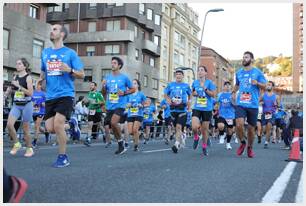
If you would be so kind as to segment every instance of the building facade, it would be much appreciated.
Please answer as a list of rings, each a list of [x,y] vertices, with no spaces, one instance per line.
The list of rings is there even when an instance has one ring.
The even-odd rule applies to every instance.
[[[214,50],[210,48],[202,46],[201,51],[200,65],[204,65],[207,69],[207,78],[210,79],[216,84],[218,93],[222,91],[223,87],[223,83],[226,81],[230,81],[233,86],[234,80],[234,71],[233,67],[229,62],[229,61],[219,54]]]
[[[49,38],[51,29],[50,25],[46,23],[46,16],[48,7],[56,5],[57,4],[52,4],[10,3],[5,3],[3,10],[3,79],[7,81],[11,81],[13,77],[13,74],[16,70],[16,61],[23,57],[29,61],[34,83],[35,83],[39,76],[41,63],[41,53],[44,47],[47,47],[51,45]]]
[[[294,79],[293,84],[293,92],[302,92],[303,90],[303,3],[293,3],[293,65],[292,78]]]
[[[131,80],[136,78],[140,80],[142,84],[142,90],[146,96],[151,98],[154,102],[158,97],[159,73],[160,41],[161,43],[161,20],[162,4],[124,3],[72,3],[68,4],[59,4],[59,6],[49,8],[47,16],[47,21],[52,24],[57,23],[63,24],[69,31],[68,37],[65,41],[65,45],[77,51],[85,66],[84,70],[86,75],[85,80],[76,80],[76,87],[77,96],[84,95],[89,91],[89,82],[93,81],[97,82],[99,90],[101,87],[101,81],[105,76],[111,72],[111,57],[117,56],[123,59],[124,65],[121,71],[128,75]]]
[[[177,3],[164,3],[162,6],[162,20],[161,45],[160,68],[159,97],[160,102],[163,98],[164,94],[163,91],[169,82],[175,80],[174,76],[175,68],[183,66],[185,67],[192,68],[196,74],[196,69],[198,65],[198,53],[200,42],[198,38],[198,34],[200,30],[198,23],[198,14],[193,11],[186,3],[182,4]],[[189,70],[185,70],[185,77],[184,81],[191,84],[193,80],[193,73]]]

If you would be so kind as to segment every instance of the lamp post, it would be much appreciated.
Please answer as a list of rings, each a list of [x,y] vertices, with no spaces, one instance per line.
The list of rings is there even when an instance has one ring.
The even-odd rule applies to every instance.
[[[203,24],[202,29],[200,43],[198,58],[198,66],[200,63],[201,49],[202,45],[204,30],[205,25],[206,21],[206,16],[207,18],[208,13],[213,12],[220,12],[225,10],[222,8],[218,8],[216,9],[211,9],[207,11],[205,15]]]

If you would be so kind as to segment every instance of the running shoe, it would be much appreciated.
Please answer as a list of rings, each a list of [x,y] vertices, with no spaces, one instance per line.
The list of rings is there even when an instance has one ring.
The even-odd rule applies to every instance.
[[[111,144],[113,143],[109,142],[107,144],[106,142],[105,148],[107,148],[111,147]]]
[[[239,141],[238,143],[238,138],[235,138],[235,143],[237,143],[238,145]]]
[[[265,142],[264,147],[264,149],[268,149],[268,144],[269,143]]]
[[[203,154],[204,156],[208,156],[208,151],[207,147],[205,148],[202,147]]]
[[[28,187],[28,185],[25,180],[22,179],[14,176],[9,176],[11,177],[12,187],[12,194],[10,198],[9,203],[19,203],[21,199],[26,191]]]
[[[193,143],[193,148],[194,150],[198,148],[197,147],[199,142],[199,137],[196,139],[195,137]]]
[[[139,151],[139,149],[138,145],[134,145],[134,151]]]
[[[241,143],[239,147],[236,152],[238,156],[242,155],[246,146],[246,143]]]
[[[84,146],[85,145],[89,147],[91,143],[91,140],[88,136],[84,142]]]
[[[166,137],[165,139],[165,144],[168,145],[169,143],[169,141]]]
[[[53,165],[53,167],[58,168],[66,167],[66,166],[70,165],[70,163],[66,154],[59,154],[56,161]]]
[[[231,143],[226,143],[226,148],[227,150],[231,150],[232,148],[230,144]]]
[[[173,144],[172,148],[171,148],[174,153],[177,153],[178,152],[178,148],[174,145]]]
[[[34,154],[34,152],[32,148],[31,147],[27,147],[26,150],[25,154],[23,155],[26,157],[32,157]]]
[[[224,142],[225,134],[221,135],[219,137],[219,144],[224,144]]]
[[[248,146],[247,150],[247,154],[249,158],[253,158],[255,155],[252,149],[252,147]]]
[[[10,152],[11,155],[17,155],[15,154],[19,151],[17,150],[20,150],[22,146],[20,142],[16,142],[13,147],[11,151]]]
[[[32,146],[34,149],[37,148],[37,139],[34,139],[32,142]]]
[[[144,140],[143,144],[147,144],[149,140],[149,139],[144,138]]]
[[[121,143],[118,143],[118,150],[114,153],[117,154],[122,154],[128,150],[125,148],[124,149],[123,142],[119,142]]]
[[[129,148],[129,146],[128,142],[125,142],[124,145],[125,148]]]

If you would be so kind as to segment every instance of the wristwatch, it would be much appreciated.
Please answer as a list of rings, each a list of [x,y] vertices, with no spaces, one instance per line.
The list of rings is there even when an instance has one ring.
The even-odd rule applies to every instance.
[[[74,69],[71,69],[70,74],[72,75],[74,73]]]

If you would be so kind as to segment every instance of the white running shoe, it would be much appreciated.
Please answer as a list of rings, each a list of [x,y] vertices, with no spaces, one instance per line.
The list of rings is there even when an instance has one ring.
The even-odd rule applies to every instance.
[[[237,139],[236,137],[234,142],[238,144],[239,142],[238,141],[238,137]]]
[[[220,134],[219,138],[219,144],[224,144],[225,134],[221,136]]]
[[[231,150],[232,148],[230,144],[231,143],[226,143],[226,148],[227,150]]]

